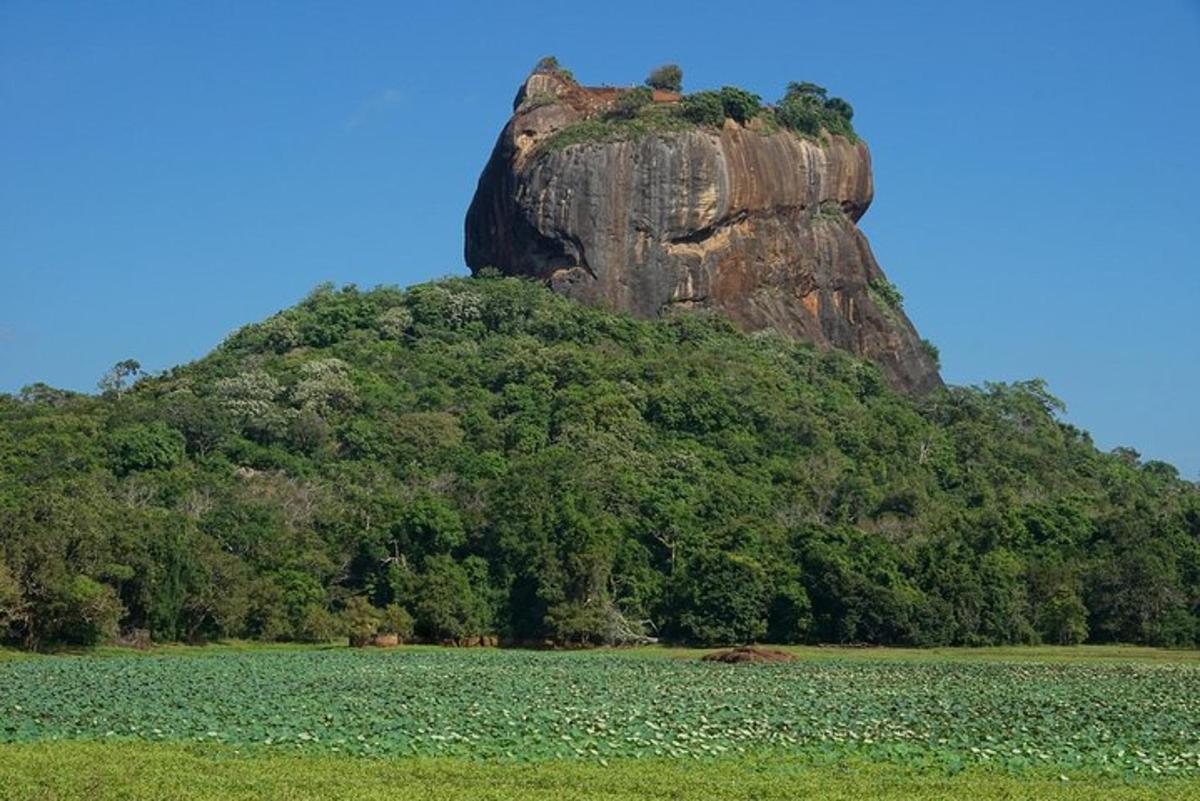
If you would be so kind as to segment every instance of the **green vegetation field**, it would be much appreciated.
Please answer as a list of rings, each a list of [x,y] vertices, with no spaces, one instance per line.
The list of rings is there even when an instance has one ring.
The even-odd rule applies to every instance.
[[[802,659],[788,664],[735,666],[700,662],[694,652],[587,652],[406,649],[388,650],[311,649],[180,651],[141,657],[29,657],[0,661],[0,782],[6,798],[251,797],[459,798],[928,797],[1187,797],[1200,790],[1200,666],[1196,654],[1086,649],[994,653],[990,659],[931,653],[796,649]]]

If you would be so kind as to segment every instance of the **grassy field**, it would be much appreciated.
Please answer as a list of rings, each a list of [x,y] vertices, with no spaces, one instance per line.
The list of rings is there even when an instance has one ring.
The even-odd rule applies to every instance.
[[[1200,796],[1200,664],[1195,653],[1122,648],[917,650],[797,648],[797,662],[762,666],[702,664],[696,651],[661,649],[561,653],[423,648],[355,651],[341,647],[266,647],[239,643],[205,648],[169,647],[134,656],[116,649],[76,656],[7,656],[0,663],[0,796],[6,799],[205,798],[915,798],[1183,798]]]
[[[827,799],[834,801],[967,798],[976,801],[1023,799],[1105,799],[1111,801],[1196,798],[1200,782],[1179,779],[1131,780],[1093,775],[1070,777],[1039,773],[1017,775],[989,770],[967,770],[955,775],[860,763],[794,768],[785,762],[723,761],[708,763],[654,760],[602,765],[567,761],[546,761],[525,765],[434,759],[385,760],[317,755],[240,754],[216,747],[72,742],[0,745],[0,787],[5,801],[115,801],[119,799],[176,799],[218,801],[229,799],[335,799],[412,801],[621,801],[639,799]]]

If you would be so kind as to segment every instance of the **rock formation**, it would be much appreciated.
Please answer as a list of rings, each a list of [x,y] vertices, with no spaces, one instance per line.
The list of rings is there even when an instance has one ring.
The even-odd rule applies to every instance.
[[[676,308],[704,308],[722,312],[746,330],[772,328],[794,338],[843,349],[876,361],[890,384],[906,392],[923,392],[942,385],[935,362],[896,300],[857,223],[874,196],[869,152],[865,144],[826,134],[818,141],[753,121],[745,127],[727,118],[720,129],[694,126],[615,138],[603,136],[564,146],[550,140],[557,133],[609,112],[625,89],[583,87],[554,70],[532,74],[515,97],[513,117],[504,128],[484,170],[466,218],[465,257],[472,271],[491,266],[506,274],[538,277],[567,296],[652,318]],[[660,92],[651,102],[674,103],[679,97]]]

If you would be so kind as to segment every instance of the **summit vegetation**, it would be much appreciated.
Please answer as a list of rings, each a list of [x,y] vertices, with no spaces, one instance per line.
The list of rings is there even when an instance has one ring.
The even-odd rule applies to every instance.
[[[651,71],[643,85],[624,90],[611,110],[570,124],[547,140],[549,147],[555,149],[586,142],[630,139],[654,132],[674,132],[706,128],[719,128],[729,119],[745,127],[758,120],[757,129],[767,135],[783,129],[820,142],[828,136],[840,136],[858,142],[852,123],[854,112],[850,103],[840,97],[830,97],[826,88],[810,82],[790,82],[783,95],[774,105],[764,105],[761,96],[735,86],[683,94],[683,71],[676,64],[666,64]],[[535,72],[557,74],[575,80],[553,57],[545,57],[535,67]],[[652,89],[677,95],[677,103],[655,103]],[[553,98],[538,98],[537,103],[554,102]]]

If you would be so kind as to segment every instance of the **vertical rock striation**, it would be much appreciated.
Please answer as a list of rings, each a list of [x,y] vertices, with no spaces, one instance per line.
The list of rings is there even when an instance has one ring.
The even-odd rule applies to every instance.
[[[936,364],[898,304],[889,302],[885,278],[856,222],[868,209],[874,191],[867,145],[831,135],[819,142],[752,123],[747,128],[727,119],[721,129],[658,130],[615,140],[596,139],[562,147],[547,142],[556,132],[609,110],[623,90],[584,88],[555,73],[535,73],[526,81],[480,179],[466,219],[465,257],[473,271],[490,265],[507,274],[537,277],[569,297],[651,318],[677,307],[711,309],[725,314],[746,330],[772,328],[794,338],[843,349],[877,362],[891,385],[906,392],[924,392],[941,385]]]

